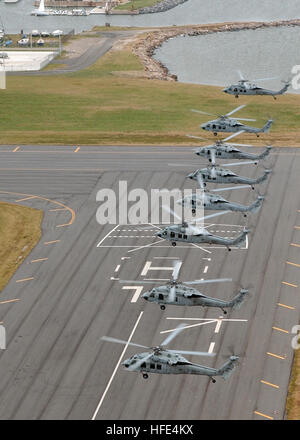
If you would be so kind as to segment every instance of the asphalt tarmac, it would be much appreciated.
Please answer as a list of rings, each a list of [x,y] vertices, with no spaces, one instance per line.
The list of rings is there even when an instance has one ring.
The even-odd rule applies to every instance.
[[[100,203],[95,198],[100,189],[113,188],[118,196],[119,180],[127,180],[129,189],[196,188],[196,183],[183,179],[187,174],[206,162],[194,156],[189,147],[146,147],[2,146],[0,150],[0,199],[44,210],[42,239],[20,267],[0,295],[0,320],[5,326],[7,334],[7,349],[0,351],[0,419],[154,419],[158,420],[221,419],[283,419],[294,351],[291,346],[293,326],[299,323],[300,217],[299,191],[300,153],[296,148],[275,148],[264,165],[273,167],[271,176],[258,190],[266,196],[261,210],[245,219],[241,214],[233,213],[214,218],[208,227],[221,235],[234,237],[245,224],[251,229],[246,248],[229,250],[221,247],[197,247],[180,243],[174,248],[167,242],[160,242],[155,235],[156,227],[140,231],[135,225],[99,224],[95,216]],[[206,376],[177,376],[151,375],[145,381],[139,373],[125,371],[119,364],[139,349],[106,342],[100,339],[106,335],[150,346],[157,346],[178,323],[191,324],[169,346],[174,349],[209,351],[217,355],[212,358],[186,357],[191,361],[219,368],[232,353],[240,356],[239,364],[227,381],[219,377],[214,385]],[[171,276],[173,259],[181,259],[180,280],[192,280],[202,278],[233,278],[232,283],[199,286],[206,295],[224,299],[230,299],[241,286],[249,289],[249,297],[239,310],[230,311],[225,316],[221,310],[168,306],[164,312],[156,305],[144,302],[140,295],[151,286],[145,285],[141,292],[132,284],[120,284],[118,279],[137,280],[148,279],[165,281]],[[221,194],[230,200],[250,204],[258,195],[250,188]],[[251,177],[262,175],[263,166],[243,165],[234,171]]]

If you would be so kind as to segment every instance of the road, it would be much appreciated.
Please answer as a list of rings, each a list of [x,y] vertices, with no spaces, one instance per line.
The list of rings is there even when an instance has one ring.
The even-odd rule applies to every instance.
[[[118,193],[119,180],[128,181],[128,191],[135,188],[196,188],[196,183],[185,181],[184,176],[202,163],[188,148],[175,147],[1,146],[0,151],[0,199],[44,210],[41,240],[17,271],[1,294],[0,315],[7,332],[7,349],[0,351],[0,419],[175,419],[284,419],[285,404],[293,356],[291,328],[299,322],[299,278],[300,212],[299,193],[300,151],[292,148],[275,149],[269,161],[273,170],[271,177],[259,190],[266,195],[262,209],[247,220],[236,213],[215,218],[211,229],[225,235],[235,235],[247,221],[251,231],[247,249],[206,248],[202,250],[188,245],[179,245],[175,248],[164,242],[156,243],[155,228],[141,231],[133,225],[98,224],[96,220],[97,207],[96,194],[102,188],[112,188]],[[220,367],[232,352],[240,356],[240,363],[227,382],[218,377],[215,385],[203,376],[167,376],[151,375],[146,382],[139,374],[123,370],[119,363],[137,351],[129,346],[121,359],[123,346],[102,341],[101,337],[105,335],[132,341],[148,346],[156,346],[181,322],[194,326],[184,330],[171,344],[170,348],[211,351],[217,355],[213,358],[187,358],[205,365]],[[230,311],[226,316],[219,310],[168,306],[164,312],[158,307],[144,302],[134,285],[121,285],[117,279],[169,279],[173,260],[177,258],[183,261],[180,273],[180,280],[223,277],[234,279],[232,283],[202,286],[203,293],[223,299],[231,298],[241,284],[252,293],[239,310]],[[244,189],[226,194],[226,198],[248,204],[256,197],[255,191]],[[238,167],[238,173],[258,177],[264,170],[250,165]],[[10,304],[4,301],[20,299]],[[182,168],[170,164],[183,164]],[[212,323],[204,324],[209,317]]]

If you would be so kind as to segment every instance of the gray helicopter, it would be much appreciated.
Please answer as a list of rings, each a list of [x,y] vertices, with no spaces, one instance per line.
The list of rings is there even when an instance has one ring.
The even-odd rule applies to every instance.
[[[246,144],[228,143],[227,141],[238,135],[243,133],[244,131],[242,130],[228,137],[223,140],[218,140],[213,144],[198,148],[194,150],[195,154],[201,157],[207,158],[211,163],[215,157],[222,159],[247,159],[257,161],[264,159],[269,155],[272,148],[271,146],[267,146],[265,150],[260,154],[255,154],[242,151],[235,147],[253,147],[252,145]],[[187,137],[192,138],[198,139],[205,140],[204,138],[192,135],[187,135]]]
[[[230,356],[228,361],[218,369],[193,363],[184,358],[182,355],[210,356],[214,356],[214,353],[203,352],[183,350],[172,350],[165,348],[178,334],[187,324],[181,324],[158,346],[154,347],[150,347],[114,338],[104,336],[101,339],[108,342],[112,342],[130,346],[144,348],[152,351],[135,354],[121,363],[129,371],[141,372],[144,379],[148,379],[149,373],[164,374],[190,374],[208,376],[213,384],[217,381],[213,378],[220,375],[224,380],[228,379],[237,364],[239,357],[234,355]]]
[[[218,119],[210,121],[201,125],[201,129],[213,132],[216,137],[218,132],[224,132],[233,133],[237,132],[242,131],[249,133],[254,133],[258,138],[260,133],[268,133],[273,122],[270,118],[262,128],[254,127],[242,124],[242,123],[238,121],[255,121],[255,119],[235,118],[230,118],[231,115],[245,107],[245,105],[241,105],[232,111],[227,114],[218,116]],[[191,111],[202,114],[213,116],[215,115],[205,112],[197,110],[191,110]]]
[[[200,195],[194,193],[183,198],[177,201],[178,204],[184,207],[189,206],[192,210],[192,214],[195,214],[198,208],[204,208],[208,210],[227,210],[237,212],[243,212],[245,217],[247,216],[247,212],[257,213],[261,207],[264,197],[259,195],[256,201],[254,201],[251,205],[247,206],[237,203],[231,202],[222,197],[218,194],[212,194],[215,192],[229,191],[238,189],[249,188],[249,186],[245,185],[230,187],[213,189],[209,192],[205,190],[204,183],[201,174],[197,174],[196,177],[202,191]]]
[[[271,170],[266,169],[263,175],[256,179],[241,176],[228,169],[218,165],[212,164],[205,168],[199,169],[192,173],[191,173],[185,177],[194,180],[198,180],[198,175],[200,175],[204,182],[215,183],[222,183],[226,184],[228,183],[250,185],[254,190],[254,185],[264,182],[268,177],[271,172]],[[226,164],[226,167],[242,165],[256,162],[250,161],[248,162],[242,162],[236,163]]]
[[[224,314],[228,314],[225,308],[239,308],[244,300],[249,290],[241,289],[233,299],[229,301],[221,300],[207,296],[200,292],[194,288],[188,286],[203,284],[229,282],[233,279],[222,278],[218,279],[198,280],[182,282],[178,282],[178,276],[182,261],[175,261],[174,268],[172,279],[167,284],[153,288],[149,291],[145,292],[142,296],[146,301],[161,305],[160,306],[161,310],[165,310],[166,305],[189,306],[215,307],[221,309]],[[159,281],[150,281],[146,280],[142,281],[136,281],[120,280],[119,283],[150,284],[159,284]]]
[[[276,101],[276,96],[283,95],[287,91],[290,86],[290,82],[288,81],[284,82],[284,87],[277,91],[274,91],[257,86],[254,82],[276,79],[276,77],[270,78],[265,78],[253,80],[249,80],[245,79],[240,71],[238,71],[240,78],[239,82],[223,89],[223,92],[233,95],[237,98],[241,95],[268,95],[272,96]]]
[[[232,239],[215,235],[211,233],[203,227],[194,226],[189,223],[182,221],[178,215],[168,207],[163,206],[163,208],[170,212],[177,219],[183,223],[179,224],[175,224],[163,227],[163,228],[155,234],[161,238],[171,242],[172,246],[176,246],[176,242],[182,242],[196,244],[216,244],[225,246],[230,252],[232,246],[236,246],[241,247],[245,243],[248,231],[245,227],[241,234],[235,238]],[[229,211],[223,211],[220,213],[216,213],[193,220],[196,224],[199,220],[203,223],[204,220],[228,213]]]

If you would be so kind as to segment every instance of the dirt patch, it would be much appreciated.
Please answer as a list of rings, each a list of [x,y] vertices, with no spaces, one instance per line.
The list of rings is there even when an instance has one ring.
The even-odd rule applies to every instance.
[[[80,56],[86,52],[90,47],[92,47],[99,42],[100,38],[98,37],[91,37],[87,38],[80,38],[69,41],[67,45],[64,46],[64,49],[65,53],[64,58],[72,59]]]

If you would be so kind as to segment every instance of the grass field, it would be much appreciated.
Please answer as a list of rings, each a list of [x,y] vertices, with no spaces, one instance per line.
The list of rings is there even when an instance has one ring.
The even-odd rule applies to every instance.
[[[16,270],[40,239],[41,235],[41,229],[40,225],[42,220],[43,213],[41,211],[27,207],[9,204],[0,202],[0,240],[1,244],[0,251],[0,292],[4,288],[7,283]]]
[[[124,4],[121,4],[114,9],[119,10],[134,10],[139,9],[141,8],[155,5],[157,3],[161,2],[161,0],[132,0]]]
[[[186,137],[187,133],[202,134],[210,140],[212,136],[203,132],[199,127],[201,123],[207,121],[209,117],[193,113],[189,109],[196,108],[216,114],[223,114],[243,103],[248,103],[247,108],[238,113],[240,117],[257,118],[257,125],[261,126],[270,115],[276,120],[270,135],[261,136],[264,142],[270,141],[276,145],[300,145],[300,129],[298,125],[300,113],[300,97],[292,94],[280,98],[275,102],[271,97],[245,98],[237,100],[222,93],[220,88],[146,79],[141,61],[132,54],[130,49],[122,49],[109,52],[91,67],[76,73],[43,77],[39,76],[7,76],[7,90],[0,90],[3,112],[0,120],[1,144],[169,144],[195,144]],[[242,141],[257,141],[254,135],[244,135]]]
[[[300,351],[299,349],[295,351],[295,354],[293,368],[290,383],[286,407],[287,415],[287,420],[300,420]]]

